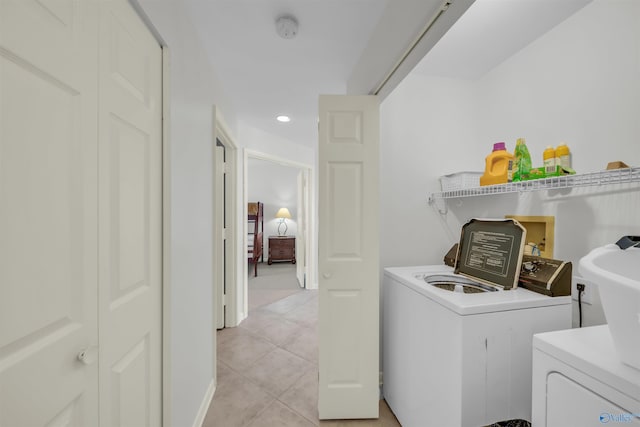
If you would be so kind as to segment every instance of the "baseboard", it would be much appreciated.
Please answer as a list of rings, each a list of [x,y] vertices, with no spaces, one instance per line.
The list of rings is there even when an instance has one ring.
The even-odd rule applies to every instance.
[[[198,412],[197,416],[194,422],[193,427],[202,427],[209,407],[213,398],[216,388],[214,379],[212,379],[210,383],[201,405]]]

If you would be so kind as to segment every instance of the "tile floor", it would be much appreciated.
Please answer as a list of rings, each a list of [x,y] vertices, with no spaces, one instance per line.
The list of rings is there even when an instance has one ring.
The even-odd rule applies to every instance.
[[[380,419],[374,420],[319,421],[317,409],[318,363],[317,325],[318,307],[318,291],[293,289],[261,289],[249,286],[249,316],[237,328],[229,328],[218,331],[218,386],[202,427],[274,427],[313,426],[334,427],[354,425],[384,427],[400,425],[384,402],[380,402]],[[290,274],[296,274],[293,268]]]

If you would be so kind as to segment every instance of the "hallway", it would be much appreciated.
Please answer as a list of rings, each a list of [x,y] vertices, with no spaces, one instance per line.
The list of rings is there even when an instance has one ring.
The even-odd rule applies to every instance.
[[[382,400],[380,410],[380,418],[376,420],[328,421],[319,422],[317,409],[318,367],[317,323],[318,313],[318,290],[300,290],[295,281],[295,268],[289,264],[275,264],[271,266],[260,264],[258,278],[249,280],[249,317],[238,327],[218,330],[218,386],[204,423],[204,427],[229,427],[348,426],[352,425],[385,427],[400,425]]]

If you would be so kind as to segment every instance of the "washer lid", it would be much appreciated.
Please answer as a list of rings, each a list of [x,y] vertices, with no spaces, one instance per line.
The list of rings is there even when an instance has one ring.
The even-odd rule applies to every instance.
[[[461,237],[456,260],[455,272],[487,284],[496,285],[506,290],[517,287],[526,238],[526,229],[515,219],[472,219],[462,227]]]

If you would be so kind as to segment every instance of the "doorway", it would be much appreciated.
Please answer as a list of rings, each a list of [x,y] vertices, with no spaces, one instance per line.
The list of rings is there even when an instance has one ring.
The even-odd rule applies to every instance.
[[[276,236],[283,233],[283,227],[278,233],[279,219],[275,218],[276,211],[285,206],[292,211],[292,222],[285,220],[288,228],[286,234],[295,234],[295,264],[294,273],[301,288],[312,289],[317,288],[317,280],[315,279],[316,253],[314,249],[316,244],[313,186],[313,167],[309,165],[250,150],[244,149],[244,158],[243,219],[247,218],[247,202],[263,201],[259,200],[249,200],[249,175],[252,162],[257,162],[274,167],[282,167],[289,170],[291,178],[289,188],[292,193],[288,199],[285,195],[274,198],[277,200],[271,210],[265,208],[265,257],[268,261],[269,235]],[[239,319],[247,318],[249,308],[248,293],[248,263],[243,261],[243,287],[237,291],[238,299],[242,298],[241,311],[242,315]],[[243,255],[247,253],[247,243],[245,238]],[[249,231],[245,229],[244,236]],[[274,180],[273,186],[277,186]],[[246,221],[243,221],[246,229]]]

